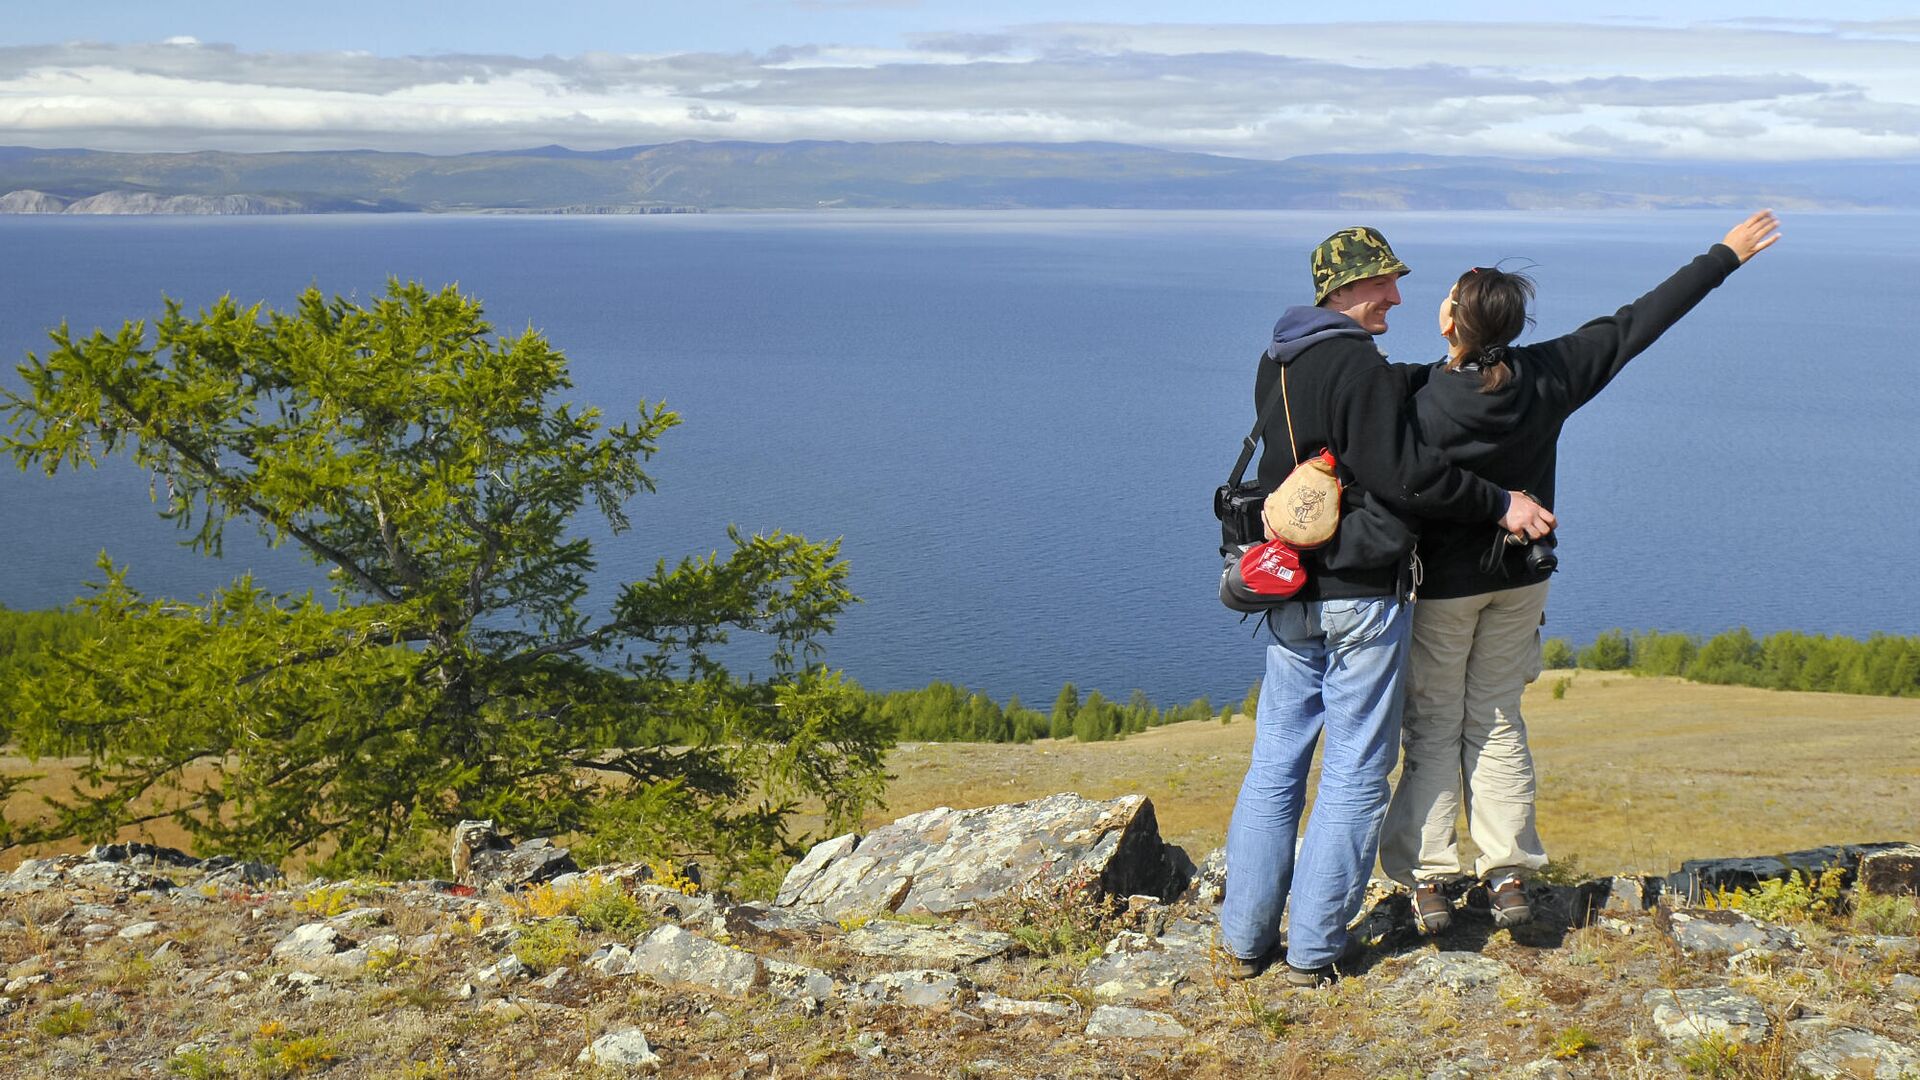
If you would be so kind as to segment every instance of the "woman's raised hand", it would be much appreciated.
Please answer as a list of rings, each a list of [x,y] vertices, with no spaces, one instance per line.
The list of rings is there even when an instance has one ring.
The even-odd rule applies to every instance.
[[[1735,253],[1742,264],[1758,252],[1772,245],[1780,238],[1779,223],[1773,211],[1769,209],[1757,212],[1728,232],[1722,242]]]

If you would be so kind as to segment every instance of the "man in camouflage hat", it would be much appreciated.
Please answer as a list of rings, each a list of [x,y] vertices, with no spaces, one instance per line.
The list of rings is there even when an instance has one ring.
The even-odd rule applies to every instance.
[[[1394,253],[1381,232],[1371,227],[1350,227],[1333,234],[1315,248],[1310,261],[1315,291],[1314,305],[1345,312],[1371,335],[1386,332],[1385,311],[1401,303],[1396,280],[1412,271]]]
[[[1311,253],[1315,305],[1288,308],[1259,360],[1254,399],[1261,418],[1260,485],[1271,492],[1295,465],[1325,448],[1333,452],[1342,486],[1340,523],[1332,542],[1300,555],[1308,583],[1293,601],[1268,612],[1265,672],[1258,701],[1253,757],[1234,810],[1226,842],[1227,880],[1220,925],[1236,977],[1255,977],[1285,953],[1287,982],[1306,987],[1330,980],[1360,952],[1345,929],[1358,910],[1374,862],[1389,797],[1388,776],[1397,758],[1410,611],[1415,516],[1494,523],[1532,539],[1552,530],[1553,516],[1524,494],[1506,491],[1453,465],[1417,440],[1406,403],[1429,369],[1422,365],[1389,365],[1372,341],[1400,300],[1397,279],[1410,271],[1376,229],[1356,226],[1331,235]],[[1316,743],[1326,744],[1314,809],[1296,856],[1295,841]],[[1291,901],[1290,940],[1282,944],[1278,926]]]

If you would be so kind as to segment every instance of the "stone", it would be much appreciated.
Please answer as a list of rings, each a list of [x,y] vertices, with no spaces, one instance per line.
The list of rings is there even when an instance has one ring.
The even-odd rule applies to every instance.
[[[1613,915],[1642,913],[1652,907],[1659,897],[1658,880],[1636,876],[1615,876],[1595,881],[1593,911]]]
[[[1823,1032],[1808,1032],[1810,1046],[1795,1057],[1794,1062],[1798,1068],[1817,1078],[1872,1078],[1876,1080],[1900,1080],[1920,1074],[1920,1054],[1910,1045],[1903,1045],[1878,1034],[1851,1028],[1832,1028]]]
[[[0,878],[0,893],[18,893],[42,891],[59,885],[63,880],[69,867],[80,862],[76,856],[56,856],[52,857],[24,859],[11,873]]]
[[[643,1033],[638,1029],[626,1029],[601,1036],[581,1051],[575,1063],[606,1066],[647,1067],[659,1065],[661,1058],[652,1049]]]
[[[1008,953],[1016,944],[1015,939],[1007,934],[958,926],[925,926],[875,919],[847,933],[840,941],[842,947],[864,956],[892,958],[926,967],[957,969]]]
[[[979,996],[974,1005],[978,1011],[992,1017],[1007,1019],[1039,1016],[1062,1020],[1071,1019],[1078,1010],[1075,1006],[1064,1002],[1015,999],[989,993]]]
[[[471,856],[469,871],[476,885],[510,890],[546,882],[565,873],[577,872],[578,868],[567,849],[555,846],[549,839],[542,838],[523,842],[506,849],[488,848],[474,851]]]
[[[1707,988],[1647,991],[1644,1001],[1653,1008],[1653,1021],[1656,1031],[1671,1044],[1683,1046],[1717,1034],[1731,1042],[1754,1044],[1763,1041],[1769,1032],[1770,1022],[1761,1002],[1724,986]]]
[[[1464,993],[1483,986],[1496,985],[1504,978],[1512,974],[1512,968],[1499,960],[1472,952],[1444,951],[1419,957],[1402,980],[1446,987]]]
[[[16,995],[34,986],[49,982],[49,977],[44,974],[33,974],[10,979],[0,991],[8,995]]]
[[[604,976],[632,975],[632,952],[625,945],[610,944],[601,946],[583,962],[584,966]]]
[[[1908,844],[1888,847],[1865,853],[1860,860],[1858,878],[1861,885],[1867,892],[1888,895],[1913,895],[1920,892],[1920,846]]]
[[[1759,857],[1689,860],[1664,881],[1664,891],[1672,893],[1677,904],[1699,904],[1705,897],[1722,890],[1753,889],[1762,880],[1787,878],[1794,871],[1813,879],[1831,868],[1843,871],[1843,884],[1851,884],[1859,871],[1863,859],[1876,853],[1903,848],[1909,845],[1889,842],[1835,845]]]
[[[544,976],[534,981],[532,985],[545,990],[554,990],[566,976],[570,969],[564,965],[556,968]]]
[[[1086,1028],[1086,1035],[1097,1038],[1184,1038],[1190,1033],[1172,1017],[1164,1013],[1115,1005],[1102,1005],[1095,1009]]]
[[[944,1007],[956,1003],[962,990],[966,988],[966,982],[954,973],[934,970],[911,970],[881,974],[859,984],[854,990],[854,995],[865,1001],[876,1004],[896,1004],[921,1007]]]
[[[1488,1058],[1477,1056],[1468,1056],[1451,1061],[1436,1068],[1426,1076],[1426,1080],[1479,1080],[1496,1072],[1499,1068],[1498,1063]]]
[[[130,940],[136,940],[148,937],[158,933],[162,930],[162,926],[159,922],[149,920],[134,923],[122,928],[116,935],[119,939]]]
[[[876,1034],[869,1032],[862,1032],[857,1037],[851,1047],[855,1054],[871,1060],[878,1060],[884,1057],[887,1052],[885,1045]]]
[[[529,972],[525,964],[516,956],[510,954],[491,965],[481,968],[472,975],[472,982],[482,987],[486,987],[506,984],[527,976]]]
[[[766,978],[766,988],[769,993],[782,998],[823,1003],[832,999],[837,995],[838,985],[832,976],[822,970],[808,966],[774,959],[762,960]]]
[[[342,992],[330,986],[318,976],[305,971],[293,971],[276,974],[267,980],[267,990],[279,997],[323,1001],[342,996]]]
[[[89,861],[101,863],[122,863],[139,867],[167,867],[182,868],[195,867],[200,864],[200,860],[178,849],[141,842],[95,845],[86,852],[85,857]]]
[[[276,866],[258,861],[240,859],[231,855],[218,855],[204,861],[199,867],[204,872],[203,882],[229,888],[252,887],[269,885],[285,881],[285,874]]]
[[[1217,906],[1223,901],[1226,875],[1226,856],[1224,847],[1211,851],[1198,867],[1187,896],[1197,903],[1208,906]]]
[[[1182,850],[1161,840],[1151,802],[1138,794],[1099,803],[1064,792],[1029,802],[961,810],[942,807],[907,816],[864,836],[849,834],[820,844],[787,874],[774,906],[811,908],[829,917],[886,913],[940,914],[961,911],[998,896],[1056,893],[1082,888],[1099,895],[1149,894],[1168,900],[1185,890],[1194,869]]]
[[[642,884],[629,887],[629,895],[646,910],[669,921],[710,922],[719,914],[720,904],[709,897],[685,894],[665,886]]]
[[[171,880],[123,863],[83,861],[66,869],[66,880],[69,884],[116,892],[135,892],[142,891],[171,892],[176,886]]]
[[[629,969],[666,984],[691,986],[732,997],[742,997],[761,982],[762,964],[758,957],[750,953],[714,942],[670,925],[657,928],[633,947]]]
[[[359,907],[346,911],[327,920],[330,925],[342,928],[367,927],[387,924],[388,914],[384,909],[372,907]]]
[[[718,906],[709,922],[711,933],[737,940],[756,940],[769,945],[782,946],[802,946],[818,944],[828,939],[840,937],[843,932],[838,922],[805,911],[769,907],[759,902]]]
[[[1920,976],[1903,973],[1893,975],[1888,988],[1896,995],[1912,1001],[1920,1002]]]
[[[1127,930],[1108,943],[1100,957],[1089,963],[1075,982],[1103,1001],[1133,1001],[1168,998],[1174,987],[1204,976],[1210,964],[1205,938],[1194,940],[1191,936],[1178,934],[1156,938]]]
[[[237,969],[226,971],[210,979],[205,985],[205,989],[221,996],[229,996],[250,985],[254,980],[249,973]]]
[[[335,928],[325,923],[317,922],[299,926],[271,950],[274,959],[297,967],[339,964],[338,956],[354,948],[354,944]]]
[[[1726,909],[1673,910],[1667,917],[1667,931],[1681,950],[1691,956],[1724,956],[1751,950],[1782,951],[1799,951],[1803,946],[1797,933],[1790,929],[1763,922],[1736,910]]]
[[[1519,1078],[1541,1078],[1541,1080],[1571,1080],[1573,1073],[1565,1062],[1549,1057],[1535,1060],[1513,1071],[1510,1075]]]

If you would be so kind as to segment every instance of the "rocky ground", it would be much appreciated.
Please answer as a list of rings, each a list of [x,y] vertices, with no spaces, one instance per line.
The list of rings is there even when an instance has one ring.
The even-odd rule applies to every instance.
[[[1534,882],[1535,923],[1507,932],[1463,909],[1447,935],[1425,940],[1409,929],[1405,897],[1377,886],[1358,930],[1371,944],[1358,973],[1320,990],[1288,989],[1276,974],[1243,983],[1227,979],[1215,936],[1222,867],[1216,853],[1198,868],[1160,838],[1150,803],[1137,797],[1100,803],[1063,795],[1014,806],[916,814],[862,836],[827,841],[795,867],[775,900],[743,904],[703,894],[693,868],[632,864],[580,871],[553,845],[482,843],[471,864],[475,884],[287,881],[272,867],[131,844],[26,862],[0,880],[0,1076],[13,1077],[534,1077],[657,1074],[690,1077],[1472,1077],[1797,1076],[1920,1077],[1920,947],[1912,888],[1920,882],[1920,848],[1877,844],[1688,864],[1670,877]]]

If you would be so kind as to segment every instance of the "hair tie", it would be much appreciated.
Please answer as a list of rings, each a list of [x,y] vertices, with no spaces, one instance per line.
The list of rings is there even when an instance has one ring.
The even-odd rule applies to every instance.
[[[1481,350],[1480,360],[1483,365],[1497,365],[1506,363],[1508,348],[1503,345],[1487,346]]]

